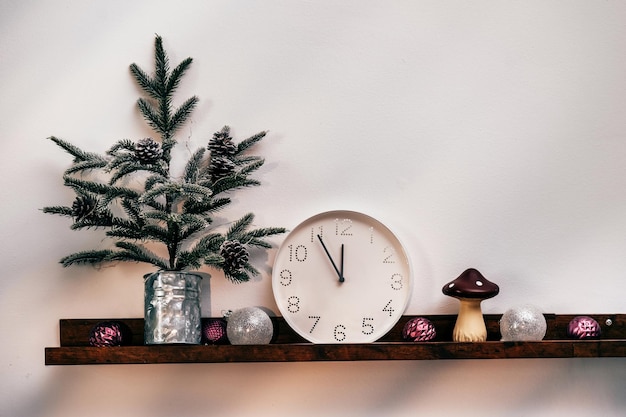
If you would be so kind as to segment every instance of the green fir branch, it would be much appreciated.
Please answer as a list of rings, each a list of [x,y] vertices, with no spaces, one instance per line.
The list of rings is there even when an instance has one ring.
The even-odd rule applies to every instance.
[[[184,212],[189,213],[195,214],[206,213],[212,213],[217,211],[226,206],[232,202],[230,198],[212,198],[207,201],[203,202],[198,202],[189,200],[184,203],[183,208]]]
[[[223,267],[224,262],[224,258],[218,254],[216,253],[211,253],[207,255],[207,256],[203,258],[202,262],[207,266],[212,267],[216,269],[222,269]]]
[[[169,133],[172,134],[186,121],[195,108],[199,100],[195,95],[184,102],[176,111],[171,117],[169,121],[168,130]]]
[[[245,165],[255,163],[258,161],[264,161],[264,159],[258,156],[250,155],[240,155],[233,159],[236,165]]]
[[[246,176],[257,170],[264,165],[265,160],[263,159],[256,159],[253,163],[249,163],[240,169],[238,173],[240,175]]]
[[[259,275],[259,271],[252,266],[249,262],[245,262],[243,270],[233,271],[226,272],[225,275],[231,282],[236,283],[242,283],[247,282],[251,279],[251,275],[255,276]]]
[[[217,260],[215,261],[214,255],[219,252],[221,246],[225,239],[220,233],[211,233],[198,240],[198,241],[190,250],[182,251],[180,253],[177,268],[183,269],[189,267],[199,268],[204,263],[209,266],[220,267],[223,262],[223,258],[217,254]],[[212,263],[207,263],[207,260],[212,260]]]
[[[144,187],[146,191],[151,189],[155,186],[161,184],[163,184],[169,181],[168,177],[159,174],[157,175],[153,175],[147,178],[144,184]]]
[[[161,125],[160,130],[164,142],[171,138],[170,124],[171,114],[171,97],[174,92],[168,92],[167,89],[169,66],[169,60],[164,50],[161,37],[157,36],[155,40],[155,75],[154,79],[159,96],[157,100],[157,108]]]
[[[106,236],[113,238],[132,240],[141,240],[145,239],[145,236],[143,230],[139,228],[132,228],[120,226],[114,226],[106,232]]]
[[[252,246],[266,249],[270,249],[272,246],[272,244],[264,240],[256,238],[252,238],[248,240],[247,239],[245,244],[249,246]]]
[[[155,76],[154,80],[156,84],[159,95],[159,99],[165,97],[168,93],[166,88],[168,79],[169,65],[169,60],[165,51],[163,45],[162,37],[156,35],[155,42]]]
[[[198,269],[202,267],[202,259],[193,256],[187,252],[180,252],[177,258],[174,270]]]
[[[54,136],[47,138],[54,142],[63,149],[74,157],[74,163],[76,163],[91,160],[104,160],[104,158],[96,153],[86,152],[82,150],[76,146],[62,139],[58,138]]]
[[[237,149],[236,155],[242,153],[260,141],[266,136],[268,132],[266,131],[262,131],[242,141],[238,144]]]
[[[149,239],[157,241],[162,243],[167,246],[174,245],[176,244],[178,236],[174,234],[170,228],[161,226],[156,224],[147,224],[142,227],[142,233],[144,239]]]
[[[93,181],[79,179],[68,176],[64,176],[65,185],[66,185],[75,189],[79,192],[89,192],[101,195],[111,195],[116,197],[133,198],[139,198],[139,194],[134,190],[124,187],[114,186]]]
[[[184,213],[180,215],[179,221],[184,225],[181,228],[179,233],[182,241],[183,240],[208,226],[208,222],[206,220],[204,216],[193,214]]]
[[[260,182],[256,180],[245,177],[247,176],[233,175],[231,176],[223,177],[221,178],[213,184],[213,191],[214,195],[240,188],[255,186],[259,186]]]
[[[126,214],[134,223],[139,224],[142,220],[141,212],[142,214],[141,208],[139,204],[136,200],[132,199],[123,199],[120,203]],[[120,221],[126,221],[121,219],[120,219]]]
[[[151,97],[155,99],[159,99],[160,95],[158,91],[155,87],[154,81],[136,64],[134,63],[130,65],[130,70],[137,83],[141,88],[145,92]]]
[[[145,211],[143,214],[143,218],[146,220],[154,220],[158,222],[161,222],[166,223],[172,220],[173,216],[175,216],[175,214],[169,212],[162,210],[164,211]]]
[[[137,164],[136,159],[133,154],[127,153],[121,154],[115,154],[113,159],[111,159],[107,165],[106,170],[109,172],[113,172],[118,169],[122,166],[128,164]],[[109,181],[109,183],[113,183],[115,181]]]
[[[109,184],[113,185],[120,180],[127,176],[140,171],[146,171],[161,175],[162,176],[166,175],[162,168],[159,164],[142,164],[138,162],[131,160],[132,161],[123,162],[119,165],[112,175],[109,181]]]
[[[262,238],[279,234],[285,233],[287,229],[283,228],[261,228],[253,230],[247,232],[238,239],[243,244],[265,248],[271,248],[271,244],[264,240]]]
[[[175,182],[170,181],[158,184],[157,184],[142,194],[139,198],[139,202],[143,204],[153,201],[157,198],[163,196],[168,196],[172,198],[178,198],[182,191],[181,189],[181,185]]]
[[[184,183],[180,185],[181,191],[181,195],[190,199],[194,201],[204,201],[210,199],[213,194],[213,192],[210,188],[195,184],[189,183]]]
[[[167,94],[169,95],[173,94],[178,87],[181,80],[186,71],[188,70],[192,63],[192,58],[188,57],[179,63],[177,67],[172,70],[167,83],[166,88]]]
[[[110,250],[91,250],[87,251],[83,251],[72,254],[62,258],[59,262],[65,267],[73,265],[90,264],[95,265],[110,261],[111,256],[116,252]]]
[[[73,217],[73,210],[71,207],[63,206],[49,206],[47,207],[43,207],[42,210],[43,213],[51,214],[55,214],[64,216]]]
[[[188,183],[197,183],[200,173],[202,168],[203,158],[206,152],[206,148],[200,148],[191,156],[186,165],[184,171],[184,181]]]
[[[143,246],[140,245],[122,241],[116,243],[116,247],[124,250],[113,252],[108,258],[112,261],[129,261],[149,263],[165,270],[169,269],[168,263],[162,258],[158,256]]]
[[[133,212],[128,218],[112,217],[112,223],[110,232],[113,232],[110,236],[123,237],[130,239],[143,239],[144,237],[142,234],[142,228],[145,222]]]
[[[241,241],[241,237],[245,234],[246,230],[250,225],[254,219],[254,215],[252,213],[248,213],[232,224],[226,234],[228,240],[237,240]]]
[[[77,219],[70,227],[71,230],[106,228],[113,226],[113,217],[109,214],[99,214],[86,217],[81,219]]]
[[[145,98],[141,98],[137,100],[137,105],[142,115],[149,125],[151,127],[161,135],[163,136],[166,134],[167,128],[165,125],[164,120],[162,120],[162,116]]]
[[[134,152],[135,146],[134,142],[129,139],[122,139],[114,144],[107,152],[107,154],[114,156],[115,156],[121,151],[125,151]]]
[[[201,222],[185,224],[180,230],[179,234],[180,240],[184,240],[197,233],[205,229],[208,224],[204,221]]]
[[[98,169],[103,168],[107,165],[107,161],[99,159],[92,159],[83,161],[74,164],[69,168],[65,171],[65,175],[70,175],[81,172],[85,171]]]

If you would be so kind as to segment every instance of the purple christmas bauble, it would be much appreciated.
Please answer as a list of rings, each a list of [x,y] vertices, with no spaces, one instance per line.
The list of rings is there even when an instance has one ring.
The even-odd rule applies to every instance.
[[[126,344],[129,340],[130,336],[129,331],[123,323],[115,321],[105,321],[97,323],[90,331],[89,340],[89,345],[97,347],[120,346]]]
[[[578,339],[587,339],[596,338],[600,337],[601,332],[601,328],[598,322],[594,319],[590,317],[586,316],[576,316],[570,321],[567,329],[567,333],[568,337]]]
[[[223,319],[217,318],[212,318],[208,319],[202,319],[202,331],[201,344],[228,344],[228,339],[226,333],[227,322]]]
[[[436,335],[435,327],[431,321],[425,318],[421,317],[418,317],[410,319],[403,328],[402,335],[404,340],[416,342],[426,341],[430,341],[434,339]]]

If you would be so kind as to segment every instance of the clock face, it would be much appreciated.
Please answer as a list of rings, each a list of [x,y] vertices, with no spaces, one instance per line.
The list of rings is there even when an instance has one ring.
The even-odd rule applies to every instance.
[[[384,225],[370,216],[352,211],[331,211],[316,215],[304,221],[290,232],[278,251],[274,264],[272,276],[272,287],[276,303],[286,322],[301,336],[314,343],[367,343],[375,341],[387,333],[397,322],[404,312],[412,293],[412,280],[410,264],[406,253],[396,236]]]

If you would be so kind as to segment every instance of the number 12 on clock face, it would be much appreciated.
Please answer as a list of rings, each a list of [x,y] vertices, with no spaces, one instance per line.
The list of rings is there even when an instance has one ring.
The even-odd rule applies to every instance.
[[[272,274],[272,287],[276,303],[285,320],[294,331],[313,343],[367,343],[375,341],[386,334],[398,321],[404,312],[412,294],[413,282],[409,259],[399,240],[386,226],[374,218],[358,212],[341,210],[320,213],[300,223],[287,237],[277,252]]]

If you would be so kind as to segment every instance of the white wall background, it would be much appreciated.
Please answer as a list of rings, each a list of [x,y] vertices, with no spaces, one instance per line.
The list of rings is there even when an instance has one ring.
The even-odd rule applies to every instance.
[[[239,193],[230,216],[252,209],[260,226],[293,226],[318,211],[341,208],[361,210],[388,224],[408,246],[418,283],[407,314],[455,314],[456,302],[441,295],[441,286],[471,265],[501,286],[501,295],[483,304],[485,313],[501,313],[513,305],[530,302],[551,313],[626,313],[626,3],[619,1],[247,1],[156,1],[0,0],[0,180],[2,189],[0,311],[0,416],[344,416],[474,415],[491,416],[622,416],[626,407],[626,361],[619,359],[107,366],[44,367],[44,346],[57,346],[59,318],[142,317],[142,274],[152,270],[146,265],[119,265],[113,268],[61,268],[57,259],[73,251],[107,245],[100,233],[71,233],[67,219],[41,214],[41,206],[72,203],[60,178],[70,158],[44,138],[56,134],[86,149],[101,152],[120,138],[138,139],[150,133],[134,107],[139,93],[126,69],[131,62],[151,70],[154,34],[162,35],[173,64],[191,55],[195,63],[180,88],[180,100],[196,93],[202,100],[189,125],[178,135],[187,155],[227,123],[238,140],[267,128],[271,134],[256,150],[268,160],[258,175],[264,186]],[[275,310],[269,278],[273,252],[256,260],[264,274],[254,282],[234,286],[215,273],[211,283],[211,314],[256,304]]]

